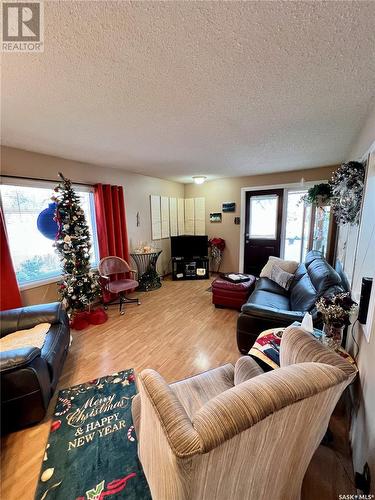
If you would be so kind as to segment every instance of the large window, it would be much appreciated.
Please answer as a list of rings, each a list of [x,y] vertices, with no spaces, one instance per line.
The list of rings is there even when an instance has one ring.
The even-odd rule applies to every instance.
[[[1,197],[11,253],[19,285],[25,285],[54,278],[61,275],[61,266],[53,245],[53,241],[42,235],[37,228],[37,219],[40,212],[47,208],[52,194],[52,187],[36,182],[31,185],[23,186],[8,184],[1,184]],[[92,244],[91,253],[91,263],[94,268],[98,262],[98,251],[93,198],[93,193],[87,188],[74,186],[81,199],[81,205],[85,213],[90,232]]]

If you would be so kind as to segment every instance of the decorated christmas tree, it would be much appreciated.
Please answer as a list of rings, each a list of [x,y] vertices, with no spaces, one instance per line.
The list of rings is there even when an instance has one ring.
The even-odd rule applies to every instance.
[[[63,302],[70,311],[75,312],[88,310],[93,302],[101,293],[98,276],[90,270],[90,250],[91,246],[90,235],[84,212],[80,205],[80,200],[71,185],[71,181],[60,174],[62,180],[56,188],[52,199],[56,204],[55,220],[58,226],[58,233],[54,244],[60,258],[63,269],[63,279],[59,284],[59,292]]]

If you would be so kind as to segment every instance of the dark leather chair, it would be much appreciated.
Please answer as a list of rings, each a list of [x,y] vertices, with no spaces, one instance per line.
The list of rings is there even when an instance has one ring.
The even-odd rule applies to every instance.
[[[344,292],[341,276],[329,265],[320,252],[312,250],[308,253],[304,262],[298,267],[288,292],[276,283],[268,278],[263,277],[258,280],[253,291],[248,300],[242,307],[237,323],[237,342],[239,350],[243,353],[247,353],[254,343],[259,334],[266,329],[289,326],[295,321],[302,321],[305,312],[310,312],[313,318],[314,326],[320,328],[322,324],[315,307],[315,303],[319,297]]]
[[[1,397],[1,432],[5,433],[23,428],[38,422],[44,418],[50,400],[54,392],[68,351],[70,339],[70,332],[68,316],[63,305],[58,302],[9,310],[0,312],[0,335],[3,337],[18,330],[29,329],[40,323],[50,323],[51,327],[46,335],[46,339],[42,348],[30,347],[1,352],[0,357]]]

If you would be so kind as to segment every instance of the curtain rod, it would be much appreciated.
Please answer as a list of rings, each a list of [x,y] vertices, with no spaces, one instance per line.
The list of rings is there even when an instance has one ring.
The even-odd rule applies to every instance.
[[[60,183],[61,181],[57,179],[51,179],[43,178],[29,177],[12,175],[2,174],[1,173],[0,177],[15,179],[27,180],[38,181],[42,181],[54,183]],[[77,182],[72,181],[72,184],[77,185],[92,187],[93,187],[93,184],[92,184]]]

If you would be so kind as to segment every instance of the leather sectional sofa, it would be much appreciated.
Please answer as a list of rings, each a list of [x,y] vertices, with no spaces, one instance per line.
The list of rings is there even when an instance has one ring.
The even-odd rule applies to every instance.
[[[320,252],[312,250],[308,253],[304,263],[299,264],[290,287],[288,291],[283,288],[269,278],[263,277],[258,279],[253,292],[246,303],[242,307],[237,324],[237,342],[239,350],[243,353],[247,353],[254,343],[259,334],[266,329],[287,326],[296,321],[302,321],[305,312],[310,312],[313,318],[314,326],[318,328],[322,326],[317,314],[315,303],[320,296],[326,296],[345,291],[339,274],[329,265]]]
[[[40,323],[50,323],[51,327],[46,335],[46,339],[42,348],[28,347],[2,352],[0,359],[1,391],[1,433],[17,430],[35,423],[43,419],[46,413],[48,405],[56,387],[68,351],[70,339],[70,333],[68,317],[64,307],[61,303],[51,303],[3,311],[0,314],[1,323],[0,334],[3,337],[18,330],[29,329]]]

